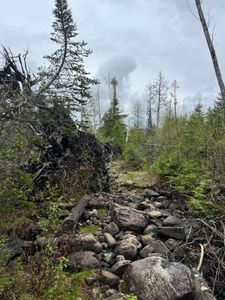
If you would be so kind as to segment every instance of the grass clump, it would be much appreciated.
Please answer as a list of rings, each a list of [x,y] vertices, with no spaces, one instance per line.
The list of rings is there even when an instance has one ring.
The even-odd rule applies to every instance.
[[[82,234],[89,234],[97,231],[101,229],[100,226],[94,225],[90,225],[88,226],[87,226],[83,228],[81,228],[79,233]]]

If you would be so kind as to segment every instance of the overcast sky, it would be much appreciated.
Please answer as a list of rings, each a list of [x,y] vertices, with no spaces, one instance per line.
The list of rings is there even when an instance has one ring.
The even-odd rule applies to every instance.
[[[87,62],[87,70],[102,81],[110,74],[117,77],[120,83],[119,95],[124,112],[136,100],[141,100],[144,105],[146,100],[144,91],[147,83],[154,81],[160,69],[168,81],[177,80],[180,87],[179,92],[180,103],[184,104],[186,108],[191,107],[200,100],[206,106],[213,104],[218,91],[213,68],[200,23],[193,15],[188,6],[186,0],[68,0],[69,4],[78,27],[79,39],[86,41],[93,52]],[[5,46],[10,46],[14,53],[20,52],[28,48],[30,52],[29,65],[34,69],[41,64],[44,55],[52,52],[52,46],[49,40],[49,35],[53,18],[51,13],[54,6],[54,0],[0,0],[1,5],[0,16],[0,43]],[[225,0],[203,0],[204,10],[207,15],[209,8],[212,18],[211,29],[216,25],[214,40],[223,74],[225,75]],[[102,101],[107,105],[106,91],[102,83],[101,90]],[[189,0],[190,8],[195,12],[194,0]]]

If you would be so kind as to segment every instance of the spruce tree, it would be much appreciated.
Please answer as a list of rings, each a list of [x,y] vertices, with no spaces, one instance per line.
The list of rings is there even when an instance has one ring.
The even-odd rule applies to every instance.
[[[126,127],[123,120],[127,116],[123,114],[121,114],[119,107],[119,101],[117,95],[117,88],[118,82],[116,78],[114,76],[111,81],[112,88],[113,92],[113,94],[110,107],[108,111],[104,114],[103,119],[103,124],[101,128],[100,127],[100,132],[105,140],[112,142],[114,145],[123,148],[125,144],[126,131]]]
[[[48,101],[55,103],[51,99],[57,99],[57,104],[62,104],[72,113],[75,111],[81,111],[81,108],[90,97],[90,85],[98,83],[97,81],[89,78],[89,73],[86,72],[84,65],[84,58],[88,57],[91,53],[90,49],[86,49],[87,44],[83,41],[81,42],[77,40],[78,33],[76,24],[74,23],[71,10],[68,6],[67,0],[55,0],[55,6],[53,13],[55,19],[52,26],[53,30],[51,34],[51,40],[58,45],[58,49],[52,54],[45,57],[48,61],[49,65],[47,69],[41,71],[40,73],[43,77],[43,82],[40,94],[44,93],[48,95]]]

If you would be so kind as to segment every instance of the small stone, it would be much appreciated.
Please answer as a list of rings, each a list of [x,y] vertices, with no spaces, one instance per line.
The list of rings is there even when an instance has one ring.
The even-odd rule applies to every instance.
[[[161,241],[155,241],[155,243],[151,245],[149,245],[143,248],[140,252],[140,256],[143,258],[149,257],[149,254],[155,253],[154,254],[158,253],[162,254],[166,256],[168,254],[169,250]]]
[[[157,201],[153,202],[153,205],[157,208],[163,208],[163,206],[161,202]]]
[[[113,236],[119,232],[119,229],[117,225],[113,222],[112,222],[106,226],[105,231],[105,232],[109,233]]]
[[[168,199],[167,198],[166,196],[159,196],[157,199],[157,201],[162,202]]]
[[[154,209],[154,206],[148,201],[150,200],[145,200],[147,201],[144,201],[138,204],[136,208],[140,210],[150,209]]]
[[[82,269],[92,269],[98,267],[99,267],[99,262],[94,252],[88,251],[84,251],[86,252],[75,252],[75,253],[68,256],[67,269],[70,272],[75,272]]]
[[[86,210],[83,214],[84,221],[85,220],[87,220],[91,218],[99,216],[98,215],[98,211],[95,209],[91,210]]]
[[[150,189],[146,191],[145,196],[150,197],[159,197],[160,195],[160,194],[156,192],[152,189]]]
[[[178,245],[179,243],[180,242],[174,239],[171,238],[169,239],[165,242],[165,244],[170,250],[175,249]]]
[[[153,238],[151,234],[147,234],[149,235],[145,235],[141,236],[141,243],[145,246],[149,245],[152,241]]]
[[[179,240],[185,240],[186,238],[186,236],[184,227],[160,227],[158,228],[157,229],[157,233],[166,236]]]
[[[130,230],[139,233],[143,232],[143,231],[147,226],[147,220],[144,215],[136,211],[132,210],[128,207],[119,206],[115,204],[111,211],[111,217],[114,222],[118,225],[121,230]]]
[[[164,199],[162,203],[164,208],[167,209],[170,207],[171,203],[171,201],[167,199],[165,199],[165,201]]]
[[[140,253],[141,255],[147,255],[143,253],[149,252],[150,253],[161,253],[168,254],[169,250],[163,242],[155,239],[150,236],[143,236],[141,237],[142,243],[147,247],[144,247]],[[143,257],[145,256],[141,256]]]
[[[107,271],[101,270],[100,275],[100,279],[101,283],[104,283],[102,284],[107,285],[111,287],[112,288],[117,288],[119,284],[120,280],[120,278],[116,275],[112,273]]]
[[[116,261],[117,262],[123,260],[125,260],[125,257],[122,255],[117,255],[115,259]]]
[[[134,208],[132,209],[136,209],[136,204],[134,203],[129,203],[129,207]]]
[[[108,298],[108,300],[124,300],[128,298],[126,297],[124,297],[126,296],[122,293],[121,292],[117,293]]]
[[[144,230],[143,234],[145,235],[149,235],[153,237],[156,236],[157,228],[158,227],[154,224],[150,224],[150,226],[149,224],[145,230]]]
[[[104,233],[105,242],[108,244],[109,248],[112,248],[116,246],[117,244],[117,242],[114,238],[110,233]]]
[[[77,251],[92,251],[96,253],[100,253],[102,250],[102,246],[96,239],[93,234],[88,234],[86,235],[81,235],[75,238],[74,241],[74,250]]]
[[[122,261],[118,261],[116,264],[115,263],[111,269],[112,272],[119,276],[121,276],[126,268],[131,262],[130,260],[120,260]]]
[[[123,255],[126,259],[133,259],[137,256],[138,252],[138,251],[141,247],[141,245],[137,239],[137,237],[133,235],[129,234],[128,234],[124,236],[123,240],[118,243],[118,246],[116,250],[117,254]]]
[[[136,204],[137,204],[143,201],[145,199],[143,198],[145,197],[134,194],[132,194],[128,196],[127,199],[128,201],[133,203]]]
[[[121,239],[122,238],[124,233],[122,232],[124,231],[121,231],[119,232],[115,235],[116,240],[117,239]]]
[[[98,215],[98,210],[97,209],[93,209],[91,212],[91,215],[97,217]]]
[[[178,218],[173,216],[168,216],[163,222],[163,226],[175,226],[180,224],[181,222],[182,221]]]
[[[91,292],[91,299],[94,300],[99,300],[104,299],[104,296],[101,290],[101,288],[97,287],[95,288],[93,288]]]
[[[104,243],[101,244],[103,249],[108,249],[108,244],[104,242]]]
[[[107,297],[109,297],[116,294],[117,292],[117,290],[113,289],[108,289],[105,293]]]
[[[156,209],[153,209],[147,212],[148,216],[155,218],[158,218],[163,216],[162,212]]]
[[[85,283],[89,286],[93,285],[96,281],[96,277],[92,277],[94,276],[85,278]]]
[[[102,256],[103,260],[107,263],[111,265],[113,265],[114,254],[112,253],[103,253]]]
[[[105,241],[105,239],[103,235],[99,235],[101,236],[98,236],[98,240],[100,243],[104,243]]]

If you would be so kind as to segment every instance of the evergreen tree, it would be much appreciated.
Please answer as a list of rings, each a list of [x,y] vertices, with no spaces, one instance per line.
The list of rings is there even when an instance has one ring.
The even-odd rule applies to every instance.
[[[50,64],[48,68],[44,70],[41,70],[40,75],[43,76],[43,82],[39,94],[47,93],[48,97],[48,103],[53,104],[52,97],[53,94],[55,100],[57,97],[57,102],[62,104],[68,108],[71,113],[75,111],[81,111],[81,107],[85,104],[90,97],[90,85],[98,83],[97,81],[89,78],[89,73],[85,72],[84,62],[84,58],[88,57],[91,53],[90,49],[86,49],[86,43],[77,41],[77,28],[75,23],[74,23],[71,11],[68,6],[67,0],[55,0],[55,6],[53,13],[55,20],[52,25],[53,31],[51,34],[51,40],[58,45],[58,49],[52,54],[46,57]]]
[[[110,107],[108,111],[104,114],[103,119],[103,124],[101,128],[100,127],[100,132],[105,140],[111,141],[113,144],[122,148],[124,147],[125,143],[126,131],[126,127],[123,121],[123,119],[127,116],[122,114],[121,113],[119,107],[119,101],[117,95],[117,88],[118,82],[114,76],[111,81],[112,88],[113,92],[113,94]]]
[[[206,140],[207,136],[206,123],[206,118],[201,104],[198,104],[188,120],[184,129],[184,131],[181,142],[182,142],[183,146],[183,153],[186,159],[195,159],[201,161],[204,157],[205,159],[206,151]]]

